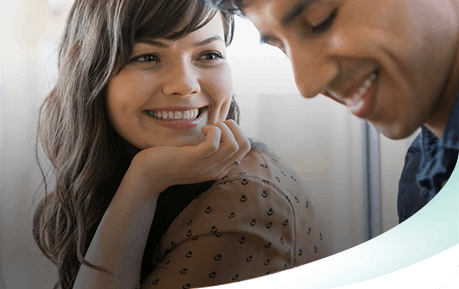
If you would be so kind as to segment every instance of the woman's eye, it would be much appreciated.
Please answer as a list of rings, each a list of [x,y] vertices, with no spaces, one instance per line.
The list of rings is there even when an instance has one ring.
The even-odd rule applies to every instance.
[[[335,10],[325,21],[317,25],[312,27],[311,30],[312,33],[319,33],[327,31],[329,29],[337,15],[337,10]]]
[[[150,63],[151,62],[157,62],[159,61],[159,57],[157,55],[153,54],[145,54],[133,58],[132,60],[140,62]]]
[[[207,52],[203,54],[198,57],[199,60],[215,60],[222,59],[223,57],[221,53],[215,51],[213,52]]]

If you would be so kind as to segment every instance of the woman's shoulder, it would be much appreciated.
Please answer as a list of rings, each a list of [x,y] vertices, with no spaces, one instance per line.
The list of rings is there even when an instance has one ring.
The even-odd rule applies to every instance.
[[[284,161],[262,143],[256,143],[252,141],[252,148],[246,156],[241,160],[240,165],[233,167],[222,179],[217,181],[211,189],[221,186],[235,185],[235,184],[240,182],[243,184],[249,181],[254,182],[260,185],[266,185],[288,194],[293,190],[298,189],[306,189],[304,183],[298,174]]]
[[[282,222],[292,215],[301,200],[309,201],[310,192],[296,172],[266,147],[252,145],[252,149],[241,161],[239,166],[235,166],[220,180],[216,181],[210,189],[202,193],[185,208],[180,217],[185,219],[206,218],[211,215],[215,218],[217,216],[231,219],[235,215],[249,215],[256,219],[256,214],[271,216],[276,212],[278,217],[282,217]]]
[[[161,258],[180,243],[206,238],[204,236],[216,237],[216,241],[233,236],[240,242],[262,239],[286,248],[290,248],[292,253],[289,267],[305,263],[321,256],[325,256],[331,251],[316,244],[323,243],[322,239],[325,234],[320,220],[315,211],[311,193],[296,173],[281,159],[265,147],[253,146],[250,152],[241,160],[241,164],[235,167],[222,179],[218,181],[208,190],[197,197],[179,214],[163,237]],[[323,254],[317,254],[313,251],[301,257],[306,248],[312,248],[317,251],[314,246],[319,247]],[[297,244],[301,250],[297,250],[294,244],[299,240],[304,240]],[[313,245],[309,244],[312,238],[316,239]]]
[[[176,218],[163,237],[161,258],[177,245],[188,240],[196,241],[210,235],[217,237],[215,241],[237,236],[237,242],[258,242],[260,238],[269,240],[274,244],[274,240],[293,246],[294,234],[294,206],[292,196],[300,191],[284,191],[279,184],[288,180],[285,166],[279,165],[282,161],[265,148],[255,147],[241,160],[240,165],[234,168],[222,179],[214,184],[210,189],[196,197]],[[280,170],[285,170],[285,176],[280,174]],[[275,174],[279,174],[279,181],[275,178]]]

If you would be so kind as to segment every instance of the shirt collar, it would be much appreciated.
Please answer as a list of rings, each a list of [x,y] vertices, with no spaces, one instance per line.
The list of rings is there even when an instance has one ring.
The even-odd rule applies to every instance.
[[[458,134],[459,126],[459,90],[457,96],[448,120],[442,139],[437,138],[426,126],[421,126],[422,132],[422,145],[425,149],[425,153],[431,153],[435,150],[432,149],[434,145],[438,145],[444,148],[457,149],[459,148],[459,132]]]
[[[427,127],[422,126],[421,143],[422,155],[420,165],[420,170],[417,176],[418,184],[429,191],[432,198],[441,188],[441,182],[450,176],[457,160],[459,145],[459,90],[451,112],[442,138],[440,139],[435,136]]]
[[[459,92],[458,92],[455,103],[454,105],[447,124],[442,140],[443,146],[447,148],[456,149],[456,151],[459,147],[459,132],[458,134],[459,126]]]

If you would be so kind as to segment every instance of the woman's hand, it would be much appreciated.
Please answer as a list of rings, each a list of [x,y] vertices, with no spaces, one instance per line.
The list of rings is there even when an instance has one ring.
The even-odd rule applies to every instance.
[[[156,191],[161,191],[172,185],[181,184],[189,184],[218,179],[223,177],[237,161],[239,161],[250,151],[250,142],[236,123],[232,120],[226,120],[226,121],[203,127],[201,132],[207,137],[204,142],[196,146],[187,146],[181,147],[165,146],[149,148],[141,151],[133,159],[130,169],[135,169],[140,178],[138,180],[148,187],[155,187]]]
[[[234,121],[230,120],[201,128],[206,138],[204,142],[196,146],[175,147],[171,146],[155,147],[143,150],[135,156],[118,189],[103,217],[85,256],[86,260],[108,270],[111,274],[95,270],[87,266],[81,266],[75,282],[74,288],[133,288],[139,279],[143,254],[149,231],[156,209],[157,196],[168,187],[177,184],[188,184],[217,179],[223,177],[236,162],[241,160],[250,150],[250,144],[248,140]]]

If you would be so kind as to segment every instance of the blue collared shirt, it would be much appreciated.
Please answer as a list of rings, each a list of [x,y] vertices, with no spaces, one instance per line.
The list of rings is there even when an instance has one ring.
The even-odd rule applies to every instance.
[[[422,126],[421,131],[409,148],[406,155],[404,167],[399,184],[398,201],[397,201],[399,221],[401,223],[413,215],[432,199],[440,191],[442,182],[446,180],[450,177],[458,159],[459,139],[458,128],[459,130],[459,92],[458,92],[455,103],[449,117],[447,125],[442,139],[437,138],[427,127]]]

